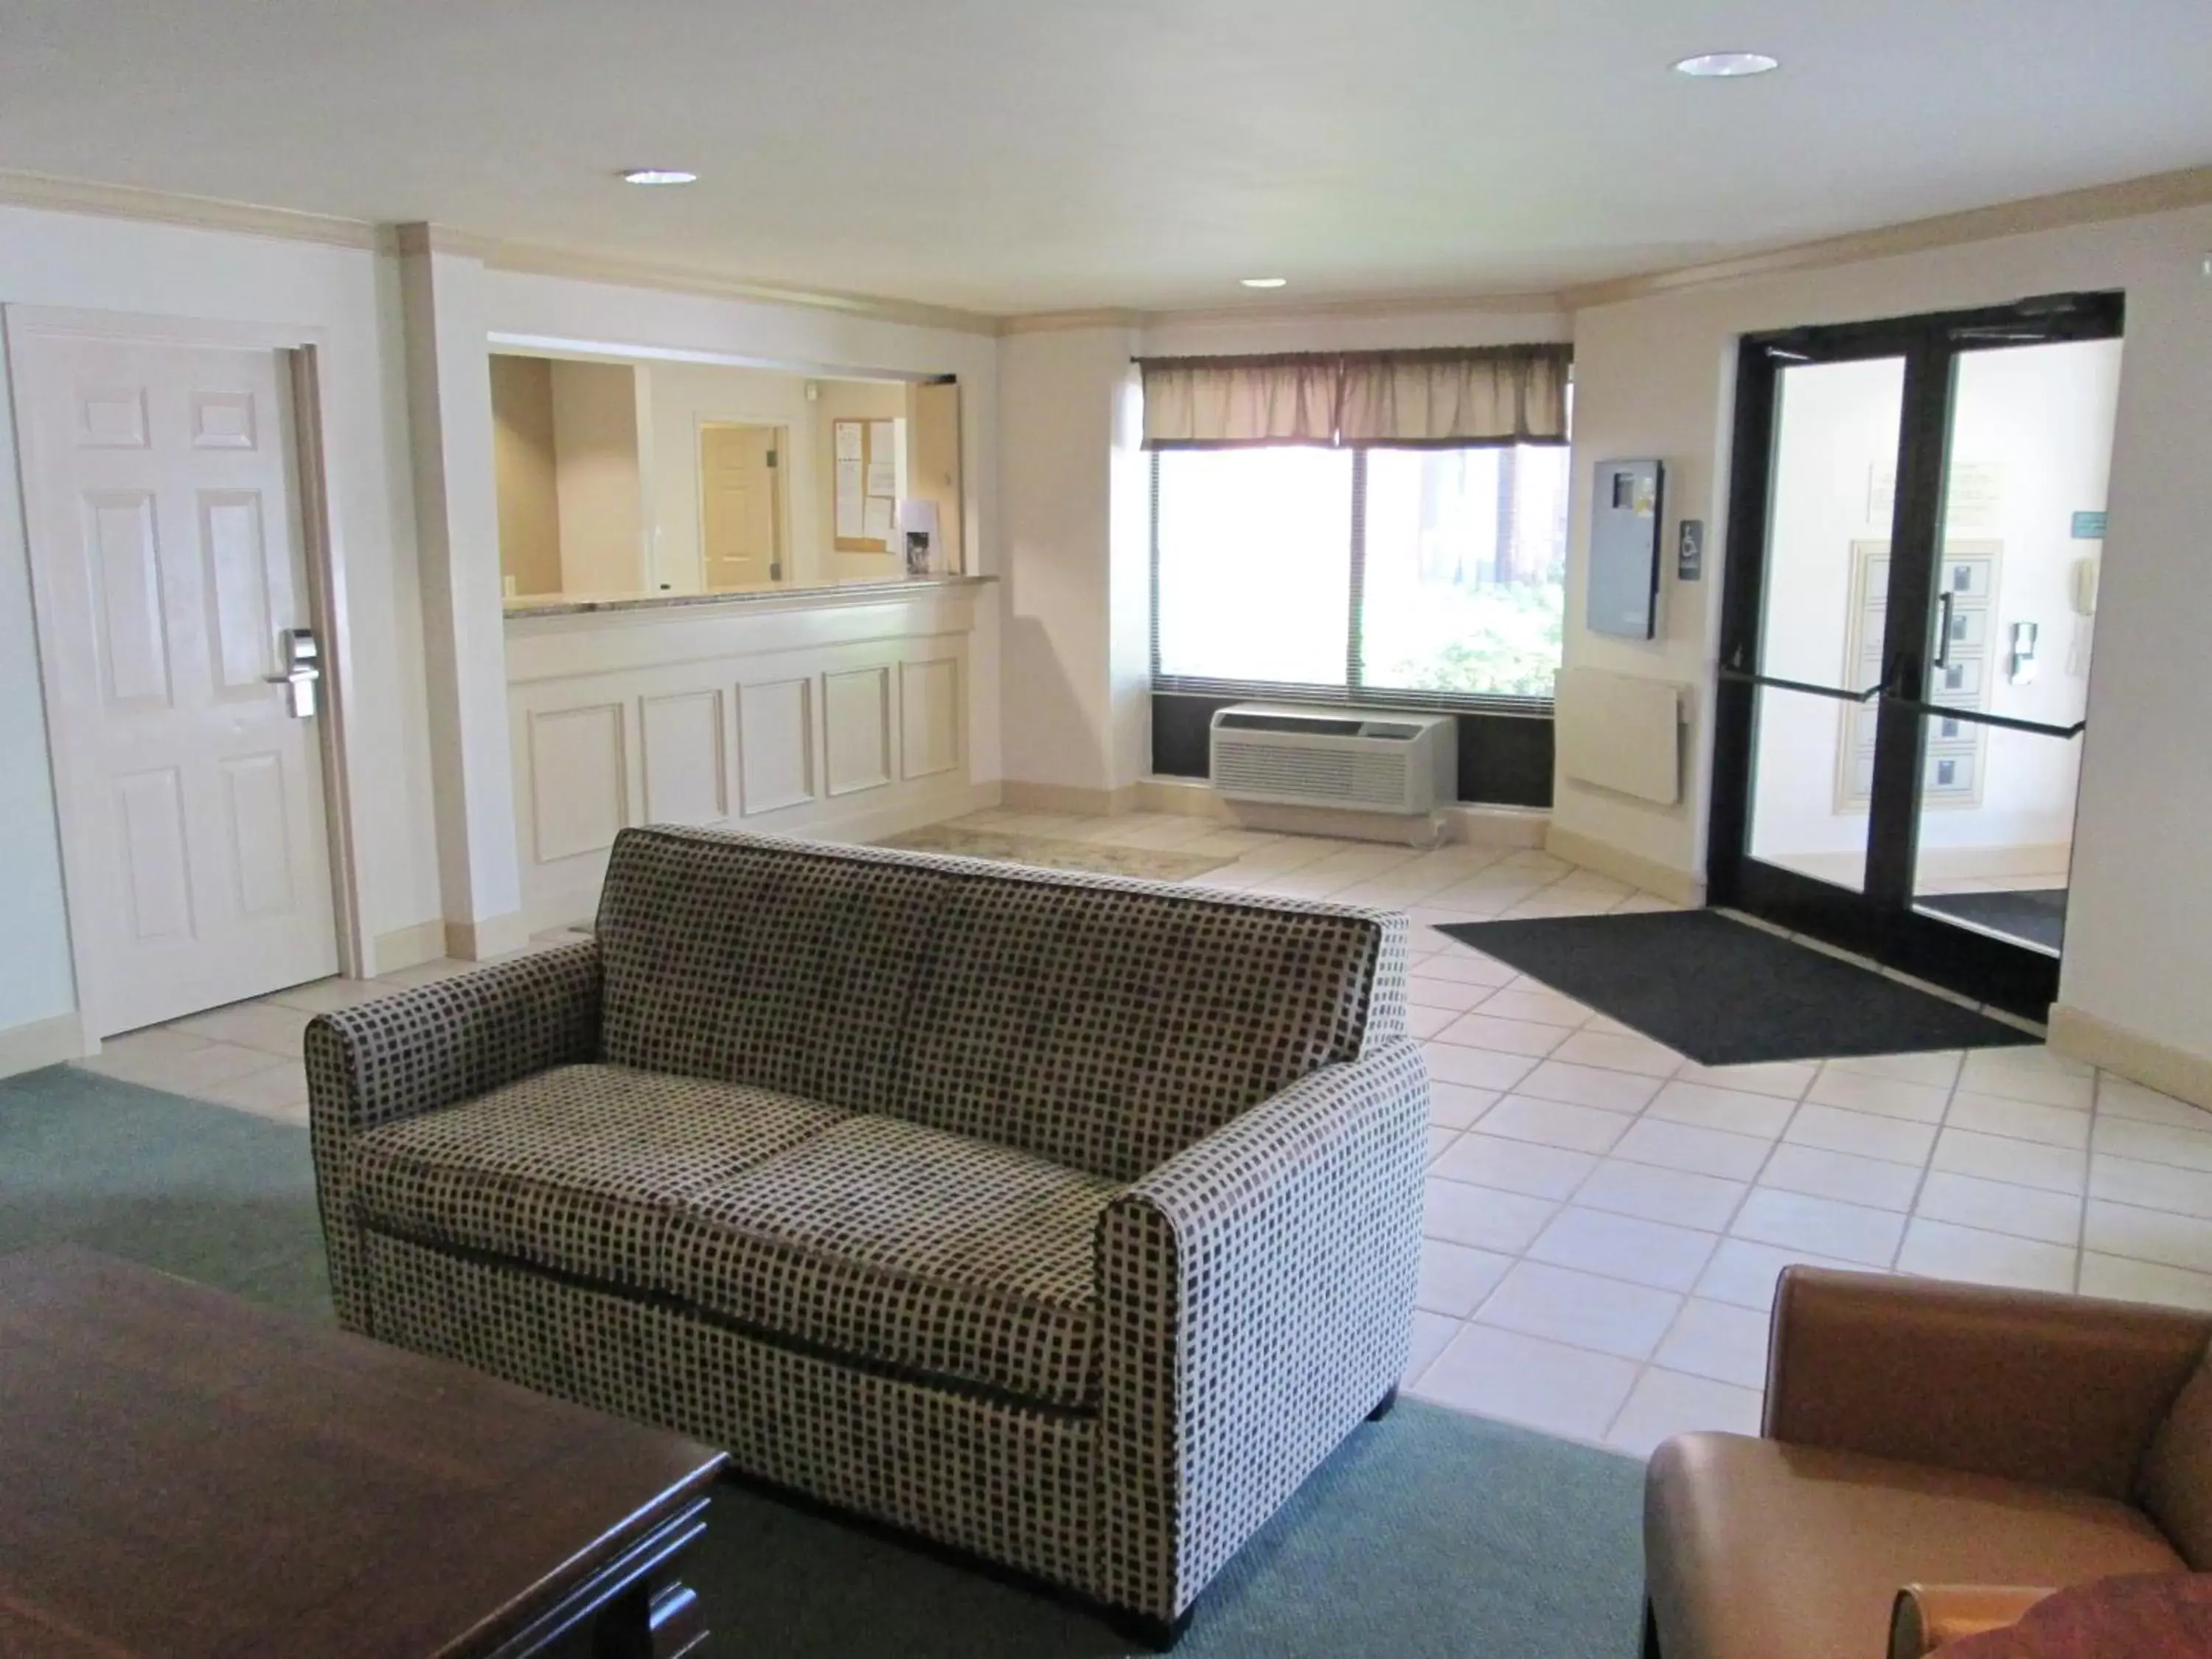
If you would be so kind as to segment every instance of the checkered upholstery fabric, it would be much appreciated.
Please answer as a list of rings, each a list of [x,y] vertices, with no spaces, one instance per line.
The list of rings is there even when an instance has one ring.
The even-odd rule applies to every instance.
[[[969,878],[952,888],[912,1028],[904,1113],[922,1121],[1127,1182],[1320,1066],[1356,1056],[1366,1035],[1370,983],[1384,936],[1403,921],[1344,909],[1280,908],[1185,890]]]
[[[356,1331],[368,1328],[368,1279],[357,1260],[359,1225],[352,1189],[350,1146],[356,1136],[385,1124],[459,1103],[550,1067],[597,1059],[600,1044],[601,979],[597,945],[586,940],[402,992],[309,1022],[303,1048],[310,1095],[310,1137],[335,1306],[342,1324]]]
[[[858,1111],[895,1111],[902,1089],[901,1060],[906,1026],[933,937],[945,878],[927,865],[855,860],[839,849],[697,831],[625,830],[611,856],[595,929],[606,968],[605,1057],[616,1064],[761,1085]]]
[[[626,830],[611,856],[596,935],[606,961],[606,1058],[617,1063],[758,1084],[850,1108],[919,1121],[1126,1181],[1310,1071],[1405,1030],[1406,921],[1402,915],[1317,903],[1252,900],[1200,890],[880,848],[835,847],[704,830]]]
[[[307,1034],[313,1148],[337,1304],[349,1327],[729,1446],[740,1468],[1145,1613],[1170,1620],[1394,1382],[1409,1338],[1427,1087],[1405,1019],[1403,918],[920,854],[659,829],[623,833],[611,863],[598,939],[317,1019]],[[692,1156],[726,1161],[690,1185]]]
[[[377,1338],[468,1364],[533,1389],[678,1431],[724,1448],[747,1474],[1081,1591],[1087,1589],[1097,1498],[1095,1416],[1043,1411],[853,1368],[646,1301],[374,1234],[368,1247],[373,1273],[398,1292],[379,1302]]]
[[[1419,1247],[1427,1086],[1419,1045],[1401,1037],[1379,1045],[1358,1060],[1316,1072],[1134,1183],[1106,1210],[1099,1236],[1102,1344],[1101,1518],[1092,1592],[1106,1601],[1172,1619],[1395,1382],[1407,1358]]]
[[[678,1206],[657,1285],[690,1304],[812,1348],[1071,1408],[1096,1396],[1094,1242],[1098,1215],[1118,1189],[1115,1184],[1027,1154],[898,1120],[857,1115],[749,1169],[693,1188]]]
[[[679,1201],[828,1129],[845,1115],[833,1108],[760,1089],[596,1064],[553,1068],[461,1104],[379,1127],[353,1144],[353,1182],[359,1213],[370,1225],[408,1237],[494,1253],[603,1282],[644,1288],[654,1283]]]

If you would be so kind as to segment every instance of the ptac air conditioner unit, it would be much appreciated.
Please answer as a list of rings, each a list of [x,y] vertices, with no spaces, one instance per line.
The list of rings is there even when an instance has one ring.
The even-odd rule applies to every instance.
[[[1212,716],[1210,734],[1211,779],[1216,792],[1231,800],[1405,815],[1425,814],[1455,798],[1456,779],[1455,724],[1449,714],[1401,714],[1349,708],[1249,703],[1223,708]]]

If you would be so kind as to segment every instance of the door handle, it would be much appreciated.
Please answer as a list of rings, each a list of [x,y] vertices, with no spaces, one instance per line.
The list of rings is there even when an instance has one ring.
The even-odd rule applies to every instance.
[[[290,714],[296,719],[312,718],[317,711],[316,687],[321,677],[319,645],[311,629],[301,628],[283,630],[280,635],[279,653],[286,672],[264,677],[267,683],[287,688]]]
[[[1954,617],[1954,596],[1950,591],[1944,591],[1938,595],[1938,631],[1937,646],[1932,665],[1939,669],[1950,667],[1949,656]]]

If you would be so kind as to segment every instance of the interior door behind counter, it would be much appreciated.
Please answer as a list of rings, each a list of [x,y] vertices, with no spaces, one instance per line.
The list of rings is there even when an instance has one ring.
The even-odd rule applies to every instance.
[[[700,428],[702,548],[704,585],[712,592],[777,586],[787,578],[781,548],[780,428],[762,426],[712,424]]]

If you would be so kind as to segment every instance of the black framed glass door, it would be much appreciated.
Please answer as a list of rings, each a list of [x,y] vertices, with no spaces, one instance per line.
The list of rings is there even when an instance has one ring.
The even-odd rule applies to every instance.
[[[1740,360],[1716,732],[1710,872],[1712,899],[2039,1019],[2056,994],[2119,354],[2119,296],[2084,294],[2017,306],[1747,337]]]

